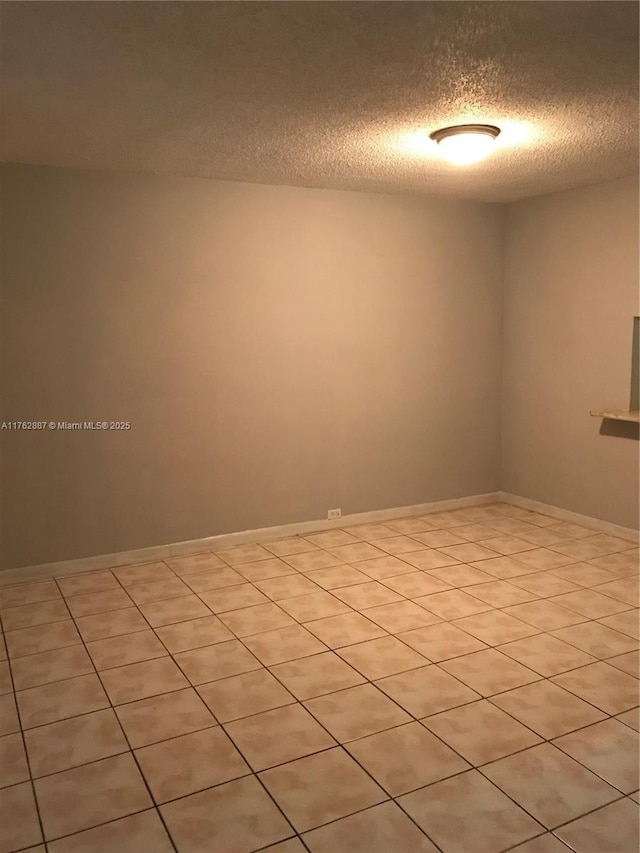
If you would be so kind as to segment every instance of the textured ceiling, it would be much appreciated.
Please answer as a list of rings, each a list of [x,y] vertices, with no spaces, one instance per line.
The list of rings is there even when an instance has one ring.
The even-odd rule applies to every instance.
[[[630,2],[553,2],[4,2],[1,9],[2,159],[11,162],[138,171],[264,183],[379,191],[396,191],[504,202],[638,172],[638,3]],[[444,164],[427,134],[438,127],[461,122],[495,123],[503,129],[489,160],[465,169]]]

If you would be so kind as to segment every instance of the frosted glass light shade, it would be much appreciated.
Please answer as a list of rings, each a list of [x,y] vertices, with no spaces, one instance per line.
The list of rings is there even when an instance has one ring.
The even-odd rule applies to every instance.
[[[467,165],[479,162],[489,155],[493,147],[495,139],[501,131],[497,128],[489,125],[462,125],[457,127],[444,128],[431,134],[431,138],[437,142],[447,160],[456,165]]]

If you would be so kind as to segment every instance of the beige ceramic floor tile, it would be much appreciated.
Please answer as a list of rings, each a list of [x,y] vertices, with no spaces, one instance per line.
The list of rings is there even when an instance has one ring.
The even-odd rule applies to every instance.
[[[26,729],[98,710],[109,706],[108,699],[97,676],[93,674],[40,686],[19,692],[16,697],[22,726]]]
[[[160,561],[112,569],[113,573],[118,579],[123,586],[127,587],[133,584],[142,583],[150,583],[173,578],[174,574],[165,563]]]
[[[350,563],[363,561],[377,558],[383,556],[384,552],[369,543],[362,541],[356,543],[335,547],[326,550],[343,563]]]
[[[256,580],[255,585],[262,593],[270,599],[277,601],[281,599],[320,592],[320,588],[305,576],[300,574],[293,574],[262,580]]]
[[[457,588],[462,588],[493,581],[493,576],[476,568],[462,564],[460,565],[448,566],[440,569],[430,570],[430,575],[447,583],[452,587]]]
[[[469,769],[469,764],[416,721],[351,742],[345,747],[358,762],[391,796],[395,797]]]
[[[317,546],[313,545],[308,538],[304,538],[295,536],[263,543],[265,548],[278,557],[289,556],[298,553],[303,553],[309,551],[315,550]]]
[[[415,601],[430,612],[444,620],[456,619],[476,614],[490,610],[490,606],[462,590],[452,590],[417,598]]]
[[[275,603],[267,603],[224,613],[220,615],[221,621],[235,634],[240,637],[244,637],[296,624],[293,619]]]
[[[478,694],[435,665],[429,666],[385,678],[376,682],[378,687],[416,718],[423,717],[464,704],[479,698]]]
[[[151,630],[147,630],[127,635],[99,640],[87,644],[87,649],[97,670],[100,671],[128,664],[165,656],[167,655],[166,649]]]
[[[350,608],[333,595],[325,591],[283,599],[278,602],[279,606],[293,618],[302,623],[322,618],[350,612]]]
[[[0,696],[0,736],[10,734],[19,731],[20,727],[14,695],[11,692],[4,695]]]
[[[431,528],[423,532],[414,532],[413,537],[430,548],[434,549],[438,549],[444,546],[447,546],[466,543],[464,539],[451,530],[447,529],[435,529]]]
[[[478,599],[494,607],[504,607],[527,602],[535,599],[536,595],[521,588],[507,581],[494,580],[490,582],[481,583],[470,586],[466,591]]]
[[[424,550],[424,544],[419,541],[408,536],[399,535],[388,537],[381,539],[370,540],[370,544],[389,554],[396,556],[400,556],[406,553],[414,552],[420,550]]]
[[[219,557],[208,551],[201,553],[179,557],[174,557],[166,561],[172,570],[179,576],[184,577],[193,574],[203,573],[211,569],[222,568],[227,564]]]
[[[158,815],[155,810],[147,810],[48,844],[49,853],[102,853],[114,853],[119,850],[123,853],[173,853],[174,848]]]
[[[543,631],[551,631],[559,629],[586,621],[585,617],[548,599],[535,601],[506,608],[504,612]]]
[[[471,563],[472,566],[492,575],[496,578],[505,580],[515,578],[523,575],[527,575],[533,572],[533,568],[522,563],[511,557],[505,556],[501,556],[489,559]]]
[[[216,725],[216,720],[192,687],[129,703],[116,708],[116,713],[131,745],[134,749],[164,740],[176,737]]]
[[[305,537],[306,541],[310,543],[315,547],[324,548],[336,547],[347,544],[353,544],[362,540],[341,529],[334,529],[315,534],[311,534]]]
[[[175,655],[175,660],[193,684],[201,684],[218,679],[247,672],[261,668],[261,664],[241,642],[235,640],[184,652]]]
[[[630,710],[617,715],[616,715],[615,719],[623,723],[638,732],[640,732],[640,708],[635,708]]]
[[[478,651],[487,648],[485,644],[450,623],[443,622],[438,624],[403,633],[398,634],[397,638],[418,651],[431,661],[436,662]]]
[[[256,772],[327,749],[335,745],[335,741],[300,704],[291,705],[257,714],[225,725],[225,729],[251,766]]]
[[[100,613],[104,613],[129,607],[133,604],[131,599],[125,590],[119,588],[98,592],[71,596],[66,599],[67,606],[74,618]]]
[[[543,676],[548,677],[594,662],[594,658],[549,634],[540,634],[501,645],[498,650]]]
[[[640,824],[638,807],[628,799],[620,800],[568,824],[557,830],[557,835],[579,853],[613,853],[633,853],[639,849]]]
[[[55,773],[125,752],[128,752],[129,748],[114,712],[110,708],[29,730],[24,734],[33,778]]]
[[[147,629],[148,624],[138,609],[134,607],[129,607],[125,609],[87,616],[76,619],[76,624],[85,642],[91,642],[110,637],[124,635]]]
[[[458,564],[460,559],[450,554],[444,549],[425,549],[420,551],[413,551],[402,556],[403,560],[410,565],[421,570],[428,571]],[[477,547],[466,545],[451,546],[451,547],[458,548]]]
[[[403,556],[403,559],[390,555],[386,555],[357,563],[357,568],[366,575],[369,579],[383,581],[391,577],[401,576],[405,574],[414,572],[417,567],[415,561],[416,556],[425,552],[413,552]]]
[[[386,632],[378,626],[359,613],[350,613],[316,620],[306,623],[306,628],[310,631],[330,648],[334,649],[379,637],[386,636]]]
[[[101,679],[113,705],[117,705],[188,687],[189,684],[174,662],[168,657],[156,659],[107,670],[101,673]]]
[[[549,830],[613,800],[620,795],[617,791],[581,765],[552,745],[545,743],[485,766],[482,772]]]
[[[344,563],[344,560],[324,550],[317,550],[304,553],[300,553],[284,557],[284,561],[300,572],[308,573],[317,570],[324,569]]]
[[[640,705],[640,686],[637,679],[603,662],[598,662],[570,672],[557,676],[552,679],[555,683],[585,700],[608,714],[617,714]]]
[[[377,525],[381,528],[386,527],[388,532],[384,532],[372,538],[380,539],[392,534],[395,532],[407,535],[411,535],[417,533],[434,529],[422,518],[413,516],[411,517],[397,519],[385,522],[385,525]]]
[[[0,737],[0,789],[9,786],[30,780],[29,770],[21,733],[13,733]]]
[[[539,631],[530,625],[500,610],[494,610],[479,614],[457,620],[454,624],[488,645],[492,646],[534,635]]]
[[[638,608],[640,596],[640,578],[637,576],[629,576],[602,583],[595,587],[595,591],[613,598],[617,600],[628,604]],[[602,571],[592,567],[593,571]]]
[[[571,853],[570,849],[551,833],[545,833],[536,838],[512,849],[509,853]]]
[[[640,652],[636,651],[613,657],[607,659],[607,663],[637,678],[640,678]]]
[[[358,610],[403,600],[402,596],[377,581],[368,581],[368,582],[337,589],[333,593],[336,597],[353,609]]]
[[[151,626],[155,628],[208,616],[212,615],[210,610],[195,594],[182,597],[140,605],[140,610]]]
[[[384,637],[340,649],[339,654],[352,666],[370,680],[380,678],[426,665],[429,661],[413,649],[394,637]]]
[[[7,661],[0,661],[0,695],[4,695],[13,692],[13,686],[10,667]]]
[[[20,629],[9,632],[5,635],[9,658],[15,658],[70,646],[81,644],[82,640],[72,620],[67,620],[44,625]]]
[[[438,853],[437,849],[394,802],[386,802],[304,834],[304,840],[311,853],[337,853],[337,851],[348,851],[352,853],[428,853]]]
[[[164,803],[249,774],[250,769],[221,727],[205,729],[170,739],[136,750],[136,758],[157,804]]]
[[[640,788],[639,769],[640,739],[638,733],[614,719],[608,719],[554,740],[555,745],[622,792],[628,794]]]
[[[599,721],[605,716],[595,708],[567,691],[549,681],[546,680],[518,688],[492,698],[494,703],[546,739],[553,738]]]
[[[555,597],[551,601],[576,612],[590,619],[597,619],[612,615],[629,609],[628,605],[615,600],[610,597],[590,589],[585,589]]]
[[[612,573],[585,562],[581,562],[554,571],[555,575],[583,587],[591,587],[609,582],[615,582],[616,576]]]
[[[52,839],[101,824],[147,808],[153,804],[132,755],[124,754],[99,761],[36,780],[34,784],[46,839]]]
[[[607,626],[594,622],[587,622],[582,624],[568,627],[553,632],[553,636],[566,642],[597,658],[607,658],[638,649],[638,642],[627,636]]]
[[[222,558],[227,564],[232,565],[243,563],[247,563],[270,558],[272,556],[270,552],[265,550],[260,544],[248,544],[236,546],[222,550],[217,550],[216,554]]]
[[[0,621],[5,632],[69,619],[71,614],[62,598],[54,600],[11,608],[2,611],[0,615]]]
[[[215,615],[157,628],[156,634],[169,651],[173,654],[234,639],[234,635],[225,627]]]
[[[633,639],[638,643],[640,639],[640,614],[638,609],[634,608],[621,613],[605,617],[599,620],[600,624],[607,626]]]
[[[588,561],[593,565],[611,572],[619,576],[632,575],[638,574],[639,566],[638,555],[621,553],[617,553],[593,559]]]
[[[270,666],[290,660],[311,656],[326,651],[326,646],[302,626],[294,624],[292,626],[269,631],[244,638],[244,643],[255,656],[266,666]]]
[[[15,690],[21,690],[94,672],[94,667],[83,645],[75,645],[15,659],[12,663],[12,671]]]
[[[295,699],[269,671],[262,669],[202,685],[199,689],[200,694],[219,722],[224,723],[293,703]]]
[[[410,601],[400,601],[395,603],[365,609],[362,614],[385,630],[395,634],[423,627],[439,622],[439,618],[423,608],[417,603]]]
[[[220,850],[226,853],[249,853],[294,835],[289,825],[255,777],[251,776],[226,783],[165,805],[160,808],[161,813],[180,853],[202,853],[206,851]]]
[[[332,651],[317,655],[281,664],[271,667],[271,671],[291,692],[299,701],[330,693],[363,683],[365,679]]]
[[[0,588],[0,611],[19,606],[43,602],[48,600],[59,599],[61,595],[60,591],[55,581],[50,580],[39,582],[21,584],[9,587]]]
[[[383,579],[383,584],[406,598],[412,599],[444,591],[451,589],[450,585],[430,574],[420,571],[409,572],[411,573]]]
[[[230,567],[226,566],[223,568],[215,568],[203,573],[191,574],[183,577],[185,584],[194,592],[198,594],[215,590],[231,587],[242,584],[246,582],[246,577]]]
[[[29,782],[8,787],[0,790],[0,849],[3,853],[7,853],[37,844],[42,841],[42,835],[32,788]]]
[[[307,848],[305,848],[297,836],[264,849],[265,853],[307,853]]]
[[[246,580],[253,582],[290,575],[297,575],[297,570],[280,559],[276,558],[272,558],[267,560],[262,560],[257,562],[237,565],[235,570]]]
[[[495,536],[496,532],[489,526],[477,523],[458,525],[453,530],[456,534],[468,542],[481,542],[486,547],[490,547],[485,541]]]
[[[579,554],[571,556],[566,556],[556,550],[551,550],[543,548],[533,550],[524,552],[518,554],[517,560],[538,570],[551,570],[560,568],[585,558]]]
[[[322,588],[326,590],[331,590],[355,584],[366,582],[371,579],[365,574],[352,566],[342,565],[325,568],[315,571],[307,571],[305,576]]]
[[[334,748],[261,773],[260,777],[268,790],[298,832],[303,832],[384,801],[388,797],[342,748]]]
[[[563,578],[558,574],[558,570],[538,572],[521,576],[513,577],[510,582],[517,586],[543,598],[579,590],[581,587],[575,583]]]
[[[173,576],[166,579],[147,583],[137,583],[126,588],[127,592],[131,598],[137,605],[189,595],[191,591],[189,587],[181,580],[177,577]]]
[[[388,522],[384,524],[375,523],[352,526],[345,528],[346,532],[354,536],[362,541],[370,541],[376,539],[380,539],[395,535],[398,532],[413,532],[398,527],[399,520],[395,522]],[[410,521],[414,530],[417,522],[419,527],[423,529],[428,529],[428,525],[415,519],[405,519],[404,521]]]
[[[425,718],[421,722],[472,764],[478,766],[540,743],[541,738],[485,699],[473,703]]]
[[[372,684],[365,684],[306,701],[305,706],[340,743],[344,743],[409,722],[410,718],[405,711]]]
[[[221,613],[255,605],[269,603],[269,599],[252,584],[245,583],[237,585],[200,593],[200,597],[214,613]]]
[[[439,663],[443,669],[483,696],[490,696],[538,680],[540,676],[508,657],[493,649],[488,649]]]
[[[484,539],[483,543],[486,547],[502,555],[507,556],[514,555],[523,551],[534,549],[535,545],[523,539],[507,535],[497,536],[495,534],[491,538]]]
[[[470,771],[406,795],[398,800],[401,806],[436,843],[444,853],[477,853],[481,849],[485,851],[502,851],[541,832],[541,826],[486,779],[476,771]],[[481,838],[483,847],[478,847]]]
[[[69,596],[81,594],[97,592],[119,588],[119,584],[112,572],[108,571],[102,571],[58,578],[57,582],[64,596]]]

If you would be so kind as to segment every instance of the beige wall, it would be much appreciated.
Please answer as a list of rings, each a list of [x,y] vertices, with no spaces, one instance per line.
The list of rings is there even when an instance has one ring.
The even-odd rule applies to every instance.
[[[638,440],[600,435],[602,421],[589,416],[589,410],[605,407],[629,408],[633,315],[638,315],[638,179],[626,179],[524,201],[508,207],[505,240],[504,372],[502,486],[506,491],[629,527],[638,527]]]
[[[325,517],[328,507],[351,513],[486,492],[499,488],[503,208],[499,206],[427,199],[19,166],[2,169],[2,420],[131,421],[131,432],[2,432],[2,567],[8,568],[135,548],[246,529]]]

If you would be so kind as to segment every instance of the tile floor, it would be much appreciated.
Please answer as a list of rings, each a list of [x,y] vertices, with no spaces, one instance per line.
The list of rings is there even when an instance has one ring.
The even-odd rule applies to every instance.
[[[503,504],[407,518],[103,571],[0,588],[0,853],[24,850],[54,853],[302,853],[562,853],[638,853],[638,551],[634,543]]]

